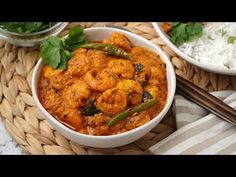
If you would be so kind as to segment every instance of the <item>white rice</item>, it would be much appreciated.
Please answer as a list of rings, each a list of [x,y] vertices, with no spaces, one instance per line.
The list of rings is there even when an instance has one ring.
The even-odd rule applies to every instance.
[[[194,41],[182,44],[179,48],[182,51],[186,54],[190,56],[200,62],[203,63],[221,68],[236,69],[236,40],[234,44],[232,44],[228,43],[227,39],[228,41],[229,36],[235,36],[236,38],[236,23],[232,22],[211,22],[207,23],[204,23],[203,28],[203,33],[201,37],[194,40]]]
[[[8,133],[3,123],[1,117],[0,119],[0,155],[3,154],[16,155],[17,154],[24,154],[21,150],[19,146],[16,142],[14,142],[10,135]]]

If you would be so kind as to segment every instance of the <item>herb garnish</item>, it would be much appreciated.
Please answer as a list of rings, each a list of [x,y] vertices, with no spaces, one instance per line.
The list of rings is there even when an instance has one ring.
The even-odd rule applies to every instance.
[[[144,67],[143,64],[139,63],[137,63],[136,65],[135,63],[135,68],[136,72],[140,73],[140,71],[141,73]]]
[[[2,28],[8,31],[13,32],[24,34],[30,34],[34,32],[38,32],[51,27],[57,23],[55,22],[0,22],[0,28]]]
[[[168,33],[170,37],[171,43],[172,41],[175,45],[180,46],[182,44],[186,42],[190,42],[191,41],[197,37],[200,37],[202,34],[202,24],[198,22],[194,23],[193,22],[187,23],[174,22],[172,25],[170,32]]]
[[[92,116],[100,112],[96,107],[95,105],[95,101],[94,100],[90,100],[86,106],[82,108],[81,113],[84,115],[88,116]]]
[[[85,43],[86,43],[86,38],[82,27],[80,26],[76,26],[78,27],[73,28],[69,31],[69,35],[65,38],[55,37],[56,36],[51,36],[45,41],[41,44],[41,50],[40,55],[44,63],[54,68],[55,69],[61,69],[63,70],[67,68],[67,65],[68,61],[71,57],[73,51],[81,45]]]
[[[236,38],[236,36],[230,36],[227,41],[229,43],[233,44],[235,42]]]
[[[66,48],[70,50],[74,50],[78,48],[83,44],[84,44],[88,41],[86,41],[86,36],[83,30],[84,29],[79,26],[77,26],[75,27],[69,31],[68,37],[64,40],[63,44],[65,47]]]

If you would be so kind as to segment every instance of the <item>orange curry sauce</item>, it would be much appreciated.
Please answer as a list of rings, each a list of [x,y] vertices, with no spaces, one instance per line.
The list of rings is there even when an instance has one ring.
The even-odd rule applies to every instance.
[[[93,135],[109,135],[121,133],[138,127],[148,122],[161,112],[166,103],[167,95],[167,91],[166,70],[165,65],[161,60],[157,54],[147,49],[137,46],[132,46],[128,38],[122,34],[118,33],[113,33],[109,39],[102,41],[103,43],[107,43],[115,45],[123,49],[130,54],[131,60],[124,59],[113,56],[108,56],[102,51],[81,48],[77,49],[73,57],[69,60],[67,69],[64,71],[60,70],[56,70],[46,65],[43,65],[38,83],[38,92],[39,98],[43,106],[51,115],[78,132]],[[143,95],[145,91],[158,100],[158,104],[140,113],[136,113],[129,117],[116,123],[112,126],[108,128],[107,123],[116,115],[143,102]],[[84,115],[83,112],[86,106],[91,105],[91,102],[98,112],[93,115]]]

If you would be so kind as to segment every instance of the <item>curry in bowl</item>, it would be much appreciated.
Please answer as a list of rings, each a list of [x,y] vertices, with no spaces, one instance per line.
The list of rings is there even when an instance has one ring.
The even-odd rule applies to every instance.
[[[119,134],[136,128],[148,122],[157,116],[166,105],[167,95],[167,90],[166,67],[157,54],[145,48],[138,46],[133,46],[125,35],[115,31],[109,38],[102,41],[97,41],[94,43],[89,43],[82,45],[74,51],[72,56],[68,61],[67,69],[56,69],[45,64],[42,68],[38,82],[38,96],[40,101],[43,106],[51,115],[70,128],[80,133],[99,136]]]

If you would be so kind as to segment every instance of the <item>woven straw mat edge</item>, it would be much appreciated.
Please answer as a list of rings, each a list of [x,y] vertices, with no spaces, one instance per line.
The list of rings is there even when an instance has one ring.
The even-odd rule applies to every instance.
[[[31,79],[33,69],[39,57],[39,47],[37,46],[31,48],[17,47],[9,44],[4,41],[0,41],[0,80],[0,112],[4,120],[5,126],[12,137],[27,154],[76,154],[80,155],[93,154],[148,154],[147,149],[152,145],[163,139],[175,130],[173,126],[165,122],[162,122],[150,132],[142,138],[131,144],[116,148],[102,149],[88,147],[77,144],[65,138],[51,127],[38,110],[31,95]],[[206,72],[188,64],[180,58],[166,46],[157,35],[152,27],[151,23],[133,22],[129,23],[125,22],[120,22],[112,23],[108,22],[104,23],[96,22],[87,22],[85,23],[80,23],[84,28],[99,26],[114,25],[124,27],[137,34],[142,36],[155,44],[160,45],[170,58],[175,68],[176,74],[177,74],[189,80],[195,84],[208,91],[222,90],[227,89],[236,89],[236,77],[218,75]],[[69,24],[65,30],[60,34],[61,36],[67,34],[69,29],[78,24],[77,21]]]

